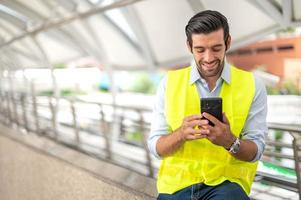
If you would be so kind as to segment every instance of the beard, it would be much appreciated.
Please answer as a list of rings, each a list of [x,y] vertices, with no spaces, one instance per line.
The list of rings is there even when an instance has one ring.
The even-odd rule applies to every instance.
[[[202,61],[196,62],[198,70],[201,76],[202,77],[206,79],[206,78],[215,77],[220,75],[223,69],[224,64],[224,60],[217,59],[209,63],[203,62]]]

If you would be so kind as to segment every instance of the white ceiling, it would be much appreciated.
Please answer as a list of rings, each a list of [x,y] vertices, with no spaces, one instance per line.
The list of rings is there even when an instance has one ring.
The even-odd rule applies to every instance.
[[[186,48],[184,27],[191,16],[200,10],[209,9],[220,11],[229,19],[230,31],[233,40],[232,49],[248,44],[283,29],[301,26],[301,0],[182,0],[106,0],[92,1],[99,3],[94,4],[89,0],[0,0],[0,62],[0,66],[13,68],[32,67],[47,67],[51,64],[59,63],[86,56],[92,56],[104,66],[111,69],[135,70],[140,69],[154,69],[160,67],[170,68],[169,67],[185,65],[192,59]],[[16,64],[8,64],[7,61],[13,57]]]

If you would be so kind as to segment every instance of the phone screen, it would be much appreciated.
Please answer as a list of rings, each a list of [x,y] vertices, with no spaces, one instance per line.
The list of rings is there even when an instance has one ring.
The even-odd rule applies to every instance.
[[[201,98],[201,113],[205,112],[210,114],[214,116],[216,118],[222,122],[223,122],[222,111],[222,98],[218,97],[212,97],[208,98]],[[215,126],[214,125],[210,120],[209,123],[211,126]]]

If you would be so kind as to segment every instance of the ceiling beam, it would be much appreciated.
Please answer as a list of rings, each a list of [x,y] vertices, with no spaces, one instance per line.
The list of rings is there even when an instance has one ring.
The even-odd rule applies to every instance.
[[[41,60],[41,58],[37,56],[35,56],[35,55],[24,51],[17,48],[11,47],[10,46],[10,50],[14,53],[18,54],[24,57],[36,62],[40,62]]]
[[[25,21],[22,20],[14,16],[7,13],[2,10],[0,10],[0,18],[4,19],[10,23],[14,25],[23,30],[26,29],[27,26]]]
[[[142,28],[144,27],[142,22],[141,22],[139,17],[136,11],[133,7],[126,7],[122,9],[121,10],[121,11],[125,18],[128,23],[136,36],[138,40],[138,44],[140,45],[142,51],[142,55],[144,58],[146,62],[148,69],[152,70],[155,69],[156,63],[155,53],[153,51],[146,33],[144,29]]]
[[[74,37],[67,32],[60,28],[48,32],[47,35],[51,37],[51,38],[60,42],[60,43],[64,43],[71,48],[79,50],[79,52],[85,55],[87,54],[87,53],[83,47],[83,45],[80,46],[78,41],[75,40]],[[29,18],[33,18],[34,20],[38,20],[41,22],[47,20],[47,18],[43,16],[34,10],[30,8],[26,5],[20,2],[4,0],[5,5],[13,9]],[[49,8],[50,10],[53,8]]]
[[[38,13],[34,10],[30,8],[24,4],[14,0],[1,0],[1,4],[5,5],[5,6],[10,8],[23,15],[29,18],[30,19],[34,19],[34,20],[38,19],[40,20],[45,19],[47,18],[39,13]]]
[[[115,29],[134,49],[139,53],[141,53],[141,51],[142,51],[140,47],[137,43],[138,42],[136,42],[128,36],[128,34],[123,31],[113,20],[104,14],[101,17]]]
[[[292,23],[293,17],[293,4],[292,0],[282,0],[283,16],[284,20],[287,25],[290,25]]]
[[[187,0],[188,3],[190,7],[193,11],[195,14],[201,11],[205,10],[205,7],[201,1],[202,0]]]
[[[141,48],[140,47],[137,43],[137,42],[132,39],[128,34],[121,29],[119,25],[112,20],[109,16],[104,13],[100,15],[97,15],[103,19],[101,20],[104,20],[114,28],[128,43],[135,49],[138,54],[141,54],[142,52]],[[92,7],[96,5],[89,1],[86,2]],[[101,3],[100,1],[99,3]]]
[[[249,4],[250,3],[258,9],[260,9],[263,13],[268,15],[273,20],[277,23],[283,28],[286,28],[288,25],[284,19],[283,15],[282,14],[282,10],[279,8],[274,4],[268,0],[248,0]]]
[[[37,34],[44,31],[64,25],[72,22],[75,20],[80,19],[84,19],[94,15],[100,13],[116,8],[118,8],[130,5],[137,2],[144,1],[142,0],[120,0],[120,1],[112,3],[108,5],[94,8],[84,12],[72,14],[72,15],[57,19],[53,19],[46,23],[40,25],[33,29],[29,30],[25,33],[19,35],[7,41],[0,44],[0,48],[7,46],[16,41],[24,38],[28,36]]]
[[[64,8],[65,9],[69,11],[70,12],[76,11],[77,5],[73,0],[55,0],[57,4],[58,4]]]
[[[243,46],[250,44],[259,40],[263,38],[268,35],[272,34],[281,30],[282,28],[281,26],[277,25],[270,27],[260,31],[251,34],[239,39],[232,43],[230,50],[229,50],[230,52],[242,47]]]

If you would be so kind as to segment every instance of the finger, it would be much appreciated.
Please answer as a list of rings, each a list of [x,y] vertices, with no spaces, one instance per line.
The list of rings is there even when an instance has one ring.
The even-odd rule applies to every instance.
[[[205,135],[209,134],[209,130],[207,129],[193,129],[193,131],[191,131],[192,134],[197,135]]]
[[[198,115],[193,115],[185,117],[184,120],[184,121],[188,122],[193,120],[197,120],[202,118],[202,115],[200,114],[196,114]]]
[[[205,130],[210,130],[210,128],[214,128],[208,124],[203,126],[202,126],[200,130],[204,129]]]
[[[223,114],[223,122],[227,124],[230,124],[228,119],[224,111]]]
[[[202,118],[200,121],[200,126],[204,126],[209,124],[209,120],[205,118]]]
[[[206,135],[207,136],[211,135],[212,129],[215,128],[209,125],[204,125],[206,126],[202,126],[199,130],[200,130],[202,135]]]
[[[204,112],[205,113],[202,113],[204,117],[210,121],[215,125],[219,124],[220,123],[221,123],[219,120],[212,115],[208,113]]]
[[[207,130],[207,135],[211,135],[213,132],[214,134],[215,126],[214,127],[210,125],[206,125],[208,126],[204,126],[203,129],[206,130]]]
[[[195,129],[189,129],[186,133],[186,134],[185,138],[189,140],[191,140],[203,138],[207,137],[206,132],[208,130],[203,131],[205,130]]]
[[[197,135],[194,135],[194,139],[202,139],[208,137],[205,135],[199,134],[195,134]]]
[[[188,126],[190,127],[201,126],[209,124],[209,121],[206,119],[202,119],[200,120],[199,118],[198,120],[194,120],[187,123]]]
[[[202,139],[208,137],[206,135],[198,134],[195,134],[187,136],[187,139],[190,140]]]
[[[201,134],[201,131],[199,129],[195,129],[191,127],[189,128],[188,128],[184,131],[184,135],[186,135],[183,137],[187,138],[192,135],[192,136],[196,134]]]

